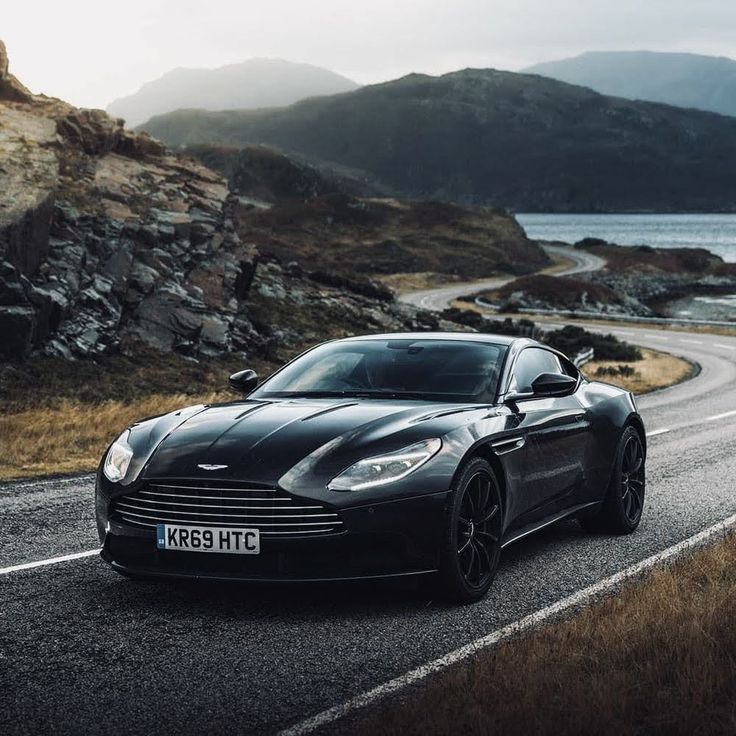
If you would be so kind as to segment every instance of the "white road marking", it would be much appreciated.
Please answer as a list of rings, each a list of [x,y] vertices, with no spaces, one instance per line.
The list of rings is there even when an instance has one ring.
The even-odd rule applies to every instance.
[[[713,343],[713,346],[716,347],[731,350],[736,350],[736,346],[717,343]]]
[[[652,437],[660,435],[667,433],[671,431],[669,428],[663,428],[661,429],[654,430],[652,431],[648,431],[646,434],[647,437]]]
[[[660,340],[664,341],[668,341],[669,337],[664,336],[656,335],[650,333],[645,335],[646,338]]]
[[[37,561],[1,568],[0,569],[0,575],[3,575],[15,572],[32,569],[88,557],[99,554],[100,549],[95,549]]]
[[[707,417],[702,421],[715,421],[736,415],[736,410],[732,410],[723,413]]]
[[[634,336],[637,334],[636,333],[632,331],[616,330],[616,334],[618,334],[628,336]]]
[[[85,474],[78,476],[56,479],[52,479],[41,477],[36,481],[22,482],[19,483],[11,482],[0,484],[0,493],[6,488],[12,488],[13,490],[37,486],[46,486],[78,482],[83,482],[94,479],[94,474]]]
[[[678,340],[683,343],[701,345],[703,344],[703,342],[699,340],[685,339],[680,338],[682,339]]]
[[[401,690],[499,643],[523,632],[537,627],[544,622],[611,593],[623,583],[638,577],[652,568],[675,558],[687,551],[701,547],[715,537],[724,535],[736,526],[736,514],[680,542],[592,585],[472,642],[446,655],[382,684],[343,703],[323,711],[280,732],[278,736],[301,736],[378,701],[391,694]]]

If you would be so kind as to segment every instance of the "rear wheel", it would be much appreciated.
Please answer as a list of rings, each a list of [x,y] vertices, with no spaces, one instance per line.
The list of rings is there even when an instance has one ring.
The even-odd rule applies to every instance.
[[[591,531],[605,531],[617,534],[627,534],[632,532],[638,527],[643,513],[645,492],[645,457],[643,444],[639,432],[633,427],[629,426],[624,430],[618,443],[616,460],[604,503],[595,514],[581,516],[581,522],[585,528]]]
[[[500,559],[500,541],[502,530],[502,511],[499,485],[493,470],[488,462],[481,458],[473,458],[465,464],[458,474],[450,510],[448,516],[440,563],[440,583],[444,597],[454,602],[469,603],[479,600],[487,593],[494,579]]]

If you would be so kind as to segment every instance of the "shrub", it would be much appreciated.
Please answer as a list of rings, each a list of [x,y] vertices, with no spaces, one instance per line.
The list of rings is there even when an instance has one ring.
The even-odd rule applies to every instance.
[[[617,377],[629,377],[634,375],[636,371],[631,366],[623,364],[616,366],[600,366],[597,370],[595,376],[600,377],[610,376]]]
[[[441,314],[443,319],[472,328],[481,333],[529,337],[539,339],[541,331],[533,321],[523,318],[516,320],[509,318],[501,320],[488,319],[474,310],[466,310],[454,307],[443,310]]]
[[[596,360],[605,360],[633,362],[643,359],[639,348],[622,341],[610,334],[604,335],[589,332],[576,325],[568,325],[560,330],[556,330],[545,334],[543,341],[569,356],[573,356],[579,352],[589,347],[593,347]]]

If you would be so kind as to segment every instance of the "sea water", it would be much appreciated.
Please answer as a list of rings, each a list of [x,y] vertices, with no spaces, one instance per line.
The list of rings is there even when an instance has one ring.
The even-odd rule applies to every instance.
[[[522,213],[515,215],[529,237],[536,240],[550,240],[574,243],[586,237],[594,237],[622,245],[648,245],[660,248],[683,247],[695,247],[704,248],[730,262],[736,262],[736,214],[530,214]]]

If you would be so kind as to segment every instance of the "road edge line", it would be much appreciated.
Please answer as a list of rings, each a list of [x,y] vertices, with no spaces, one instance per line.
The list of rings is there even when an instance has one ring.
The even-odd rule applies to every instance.
[[[81,482],[94,480],[95,476],[95,472],[88,472],[80,474],[59,476],[52,475],[40,476],[34,479],[22,478],[15,480],[5,480],[0,483],[0,494],[7,491],[54,484],[59,485],[76,482]]]
[[[41,567],[88,557],[99,554],[100,550],[99,548],[52,558],[48,558],[43,560],[31,562],[0,568],[0,575],[4,575],[25,570],[33,569]]]
[[[344,717],[353,712],[366,707],[396,692],[405,688],[518,634],[533,629],[563,613],[600,598],[613,591],[625,582],[637,578],[654,567],[671,561],[688,551],[695,550],[704,546],[719,534],[724,536],[736,526],[736,513],[694,535],[627,568],[601,580],[558,601],[434,660],[373,688],[338,705],[331,707],[278,732],[278,736],[303,736]]]

